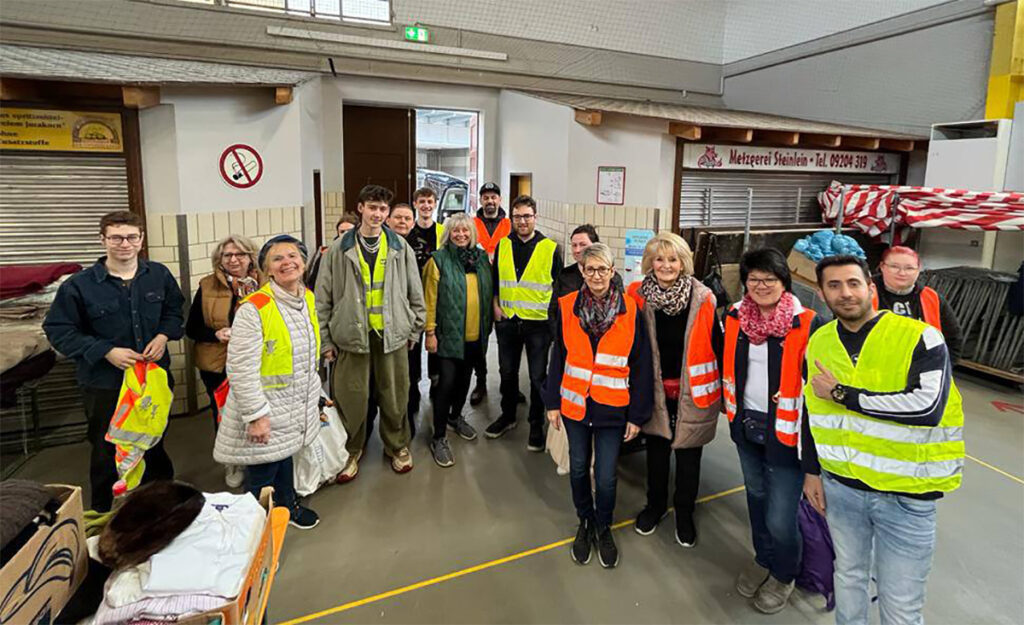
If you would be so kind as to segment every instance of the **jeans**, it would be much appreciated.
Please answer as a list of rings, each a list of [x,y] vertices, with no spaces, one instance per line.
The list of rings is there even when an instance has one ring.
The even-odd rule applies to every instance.
[[[579,518],[594,521],[599,528],[611,526],[616,496],[617,477],[616,466],[626,426],[596,427],[563,417],[561,421],[568,439],[570,463],[570,482],[573,501]],[[591,489],[590,469],[592,455],[594,459],[594,477],[596,496],[596,512],[594,495]]]
[[[801,563],[802,537],[799,527],[797,512],[802,490],[804,474],[798,465],[774,465],[767,462],[764,446],[745,442],[736,444],[744,479],[755,560],[780,582],[787,584],[794,580],[799,573]]]
[[[225,372],[213,372],[200,370],[199,373],[210,400],[210,408],[215,432],[217,431],[219,420],[219,413],[214,395],[217,388],[226,380],[227,376]]]
[[[433,424],[433,436],[435,440],[445,437],[447,424],[449,420],[453,421],[462,416],[462,412],[469,392],[470,380],[474,365],[481,357],[481,341],[464,342],[464,355],[463,359],[451,358],[439,358],[440,377],[434,401]]]
[[[501,415],[503,419],[515,421],[519,390],[519,375],[522,353],[525,346],[530,382],[530,404],[528,421],[532,427],[541,427],[544,420],[544,408],[540,393],[546,378],[549,349],[552,340],[550,327],[547,321],[524,321],[516,319],[497,322],[496,327],[499,355],[499,366],[501,381]]]
[[[115,445],[104,439],[117,406],[119,389],[82,388],[82,393],[87,422],[87,435],[91,446],[90,461],[90,473],[91,509],[104,513],[110,510],[113,502],[112,489],[118,478],[115,460]],[[163,438],[143,455],[146,465],[142,483],[158,480],[168,480],[174,478],[174,467],[163,445]]]
[[[672,452],[670,439],[648,434],[646,438],[647,482],[647,507],[660,512],[667,511],[668,485]],[[700,480],[700,464],[703,447],[675,449],[676,464],[674,504],[677,517],[693,514]]]
[[[826,501],[826,515],[836,552],[835,565],[836,625],[867,625],[869,618],[869,581],[872,569],[872,550],[877,572],[877,587],[882,625],[913,625],[922,623],[926,581],[931,568],[936,536],[936,501],[927,501],[894,494],[859,490],[844,485],[825,474],[823,478]]]
[[[245,467],[245,488],[259,500],[261,489],[270,486],[274,488],[274,502],[276,506],[281,506],[293,510],[297,504],[294,485],[293,462],[292,456],[278,461],[263,464],[249,465]]]

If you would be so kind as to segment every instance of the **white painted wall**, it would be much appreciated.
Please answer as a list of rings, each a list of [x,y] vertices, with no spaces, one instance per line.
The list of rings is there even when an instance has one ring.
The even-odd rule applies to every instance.
[[[323,115],[321,79],[305,82],[294,89],[294,102],[289,106],[298,106],[300,117],[301,166],[300,171],[304,222],[302,228],[304,240],[312,243],[315,237],[316,217],[315,191],[313,184],[313,171],[324,169],[324,146],[326,142],[323,131]],[[321,192],[328,191],[323,185],[323,174],[321,180]]]
[[[179,172],[177,154],[177,138],[174,106],[167,103],[139,111],[140,141],[143,181],[144,201],[147,213],[154,214],[160,213],[175,214],[179,212],[181,204]]]
[[[535,198],[559,202],[568,201],[568,189],[570,146],[570,125],[575,125],[571,108],[510,91],[502,91],[500,95],[500,132],[501,156],[499,185],[506,193],[511,173],[532,173],[532,194]],[[506,206],[512,198],[502,196]]]

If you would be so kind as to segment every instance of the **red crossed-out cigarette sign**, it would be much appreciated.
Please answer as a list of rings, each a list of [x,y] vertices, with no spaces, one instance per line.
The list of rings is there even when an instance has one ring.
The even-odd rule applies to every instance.
[[[232,187],[242,189],[251,188],[261,179],[264,167],[262,159],[257,151],[250,146],[243,144],[234,144],[225,149],[220,158],[220,172],[223,179]]]

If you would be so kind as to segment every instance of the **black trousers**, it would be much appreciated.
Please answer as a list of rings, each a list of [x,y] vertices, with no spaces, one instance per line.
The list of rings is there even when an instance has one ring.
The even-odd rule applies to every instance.
[[[544,409],[540,391],[546,379],[549,350],[552,339],[548,321],[524,321],[517,319],[498,321],[496,327],[499,354],[499,368],[501,380],[501,414],[504,419],[515,420],[519,389],[519,374],[523,350],[525,346],[530,382],[530,403],[528,420],[532,427],[542,426],[544,419]]]
[[[419,387],[419,383],[422,377],[422,364],[423,338],[422,334],[416,346],[409,354],[410,386],[408,404],[408,410],[410,417],[410,423],[412,423],[412,415],[418,412],[421,399],[421,393]],[[437,355],[427,353],[427,372],[433,384],[439,374],[439,360]]]
[[[646,435],[647,471],[647,507],[660,512],[667,510],[668,490],[671,458],[673,454],[670,440],[659,436]],[[675,491],[673,501],[677,516],[693,514],[700,481],[700,465],[703,447],[675,449],[676,466]]]
[[[217,388],[226,380],[227,376],[225,372],[212,372],[200,370],[199,374],[210,399],[210,407],[215,433],[217,429],[219,421],[219,413],[214,395]]]
[[[262,488],[269,486],[274,488],[273,498],[275,506],[281,506],[293,511],[297,504],[294,486],[294,473],[292,456],[284,459],[269,463],[245,466],[245,487],[258,501]]]
[[[113,500],[112,488],[118,478],[115,460],[115,445],[104,440],[111,420],[116,408],[120,390],[110,389],[82,388],[83,399],[87,421],[87,435],[91,446],[90,469],[91,508],[96,511],[105,512],[110,510]],[[144,459],[146,463],[145,472],[142,479],[143,483],[158,480],[173,479],[174,475],[173,463],[165,451],[162,440],[145,453]]]
[[[486,360],[481,351],[481,357],[473,365],[473,371],[475,372],[476,380],[476,384],[482,386],[486,387],[487,371],[487,365]],[[481,344],[488,342],[489,340],[490,333],[486,336],[480,337]]]
[[[434,401],[433,424],[433,439],[439,439],[445,437],[447,421],[460,418],[469,392],[470,380],[474,366],[482,357],[482,345],[480,341],[464,343],[464,358],[439,358],[439,381]]]

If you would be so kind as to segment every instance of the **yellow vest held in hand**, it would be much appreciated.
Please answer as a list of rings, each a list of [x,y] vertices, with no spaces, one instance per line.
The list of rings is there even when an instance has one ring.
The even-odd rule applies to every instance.
[[[917,493],[953,491],[961,485],[964,457],[962,398],[952,379],[948,399],[940,423],[934,427],[905,425],[856,413],[833,401],[821,399],[814,394],[810,379],[820,372],[815,363],[819,361],[834,374],[840,384],[877,392],[897,392],[905,390],[913,352],[924,332],[938,332],[925,323],[887,312],[871,330],[854,366],[838,335],[837,320],[825,325],[810,338],[807,349],[808,380],[804,392],[811,428],[821,467],[832,474],[858,480],[879,491]]]
[[[119,495],[138,487],[145,470],[144,453],[158,443],[165,431],[173,397],[166,371],[153,362],[137,362],[125,371],[117,406],[111,419],[105,439],[115,445],[115,461],[119,479],[114,486],[114,493]]]

